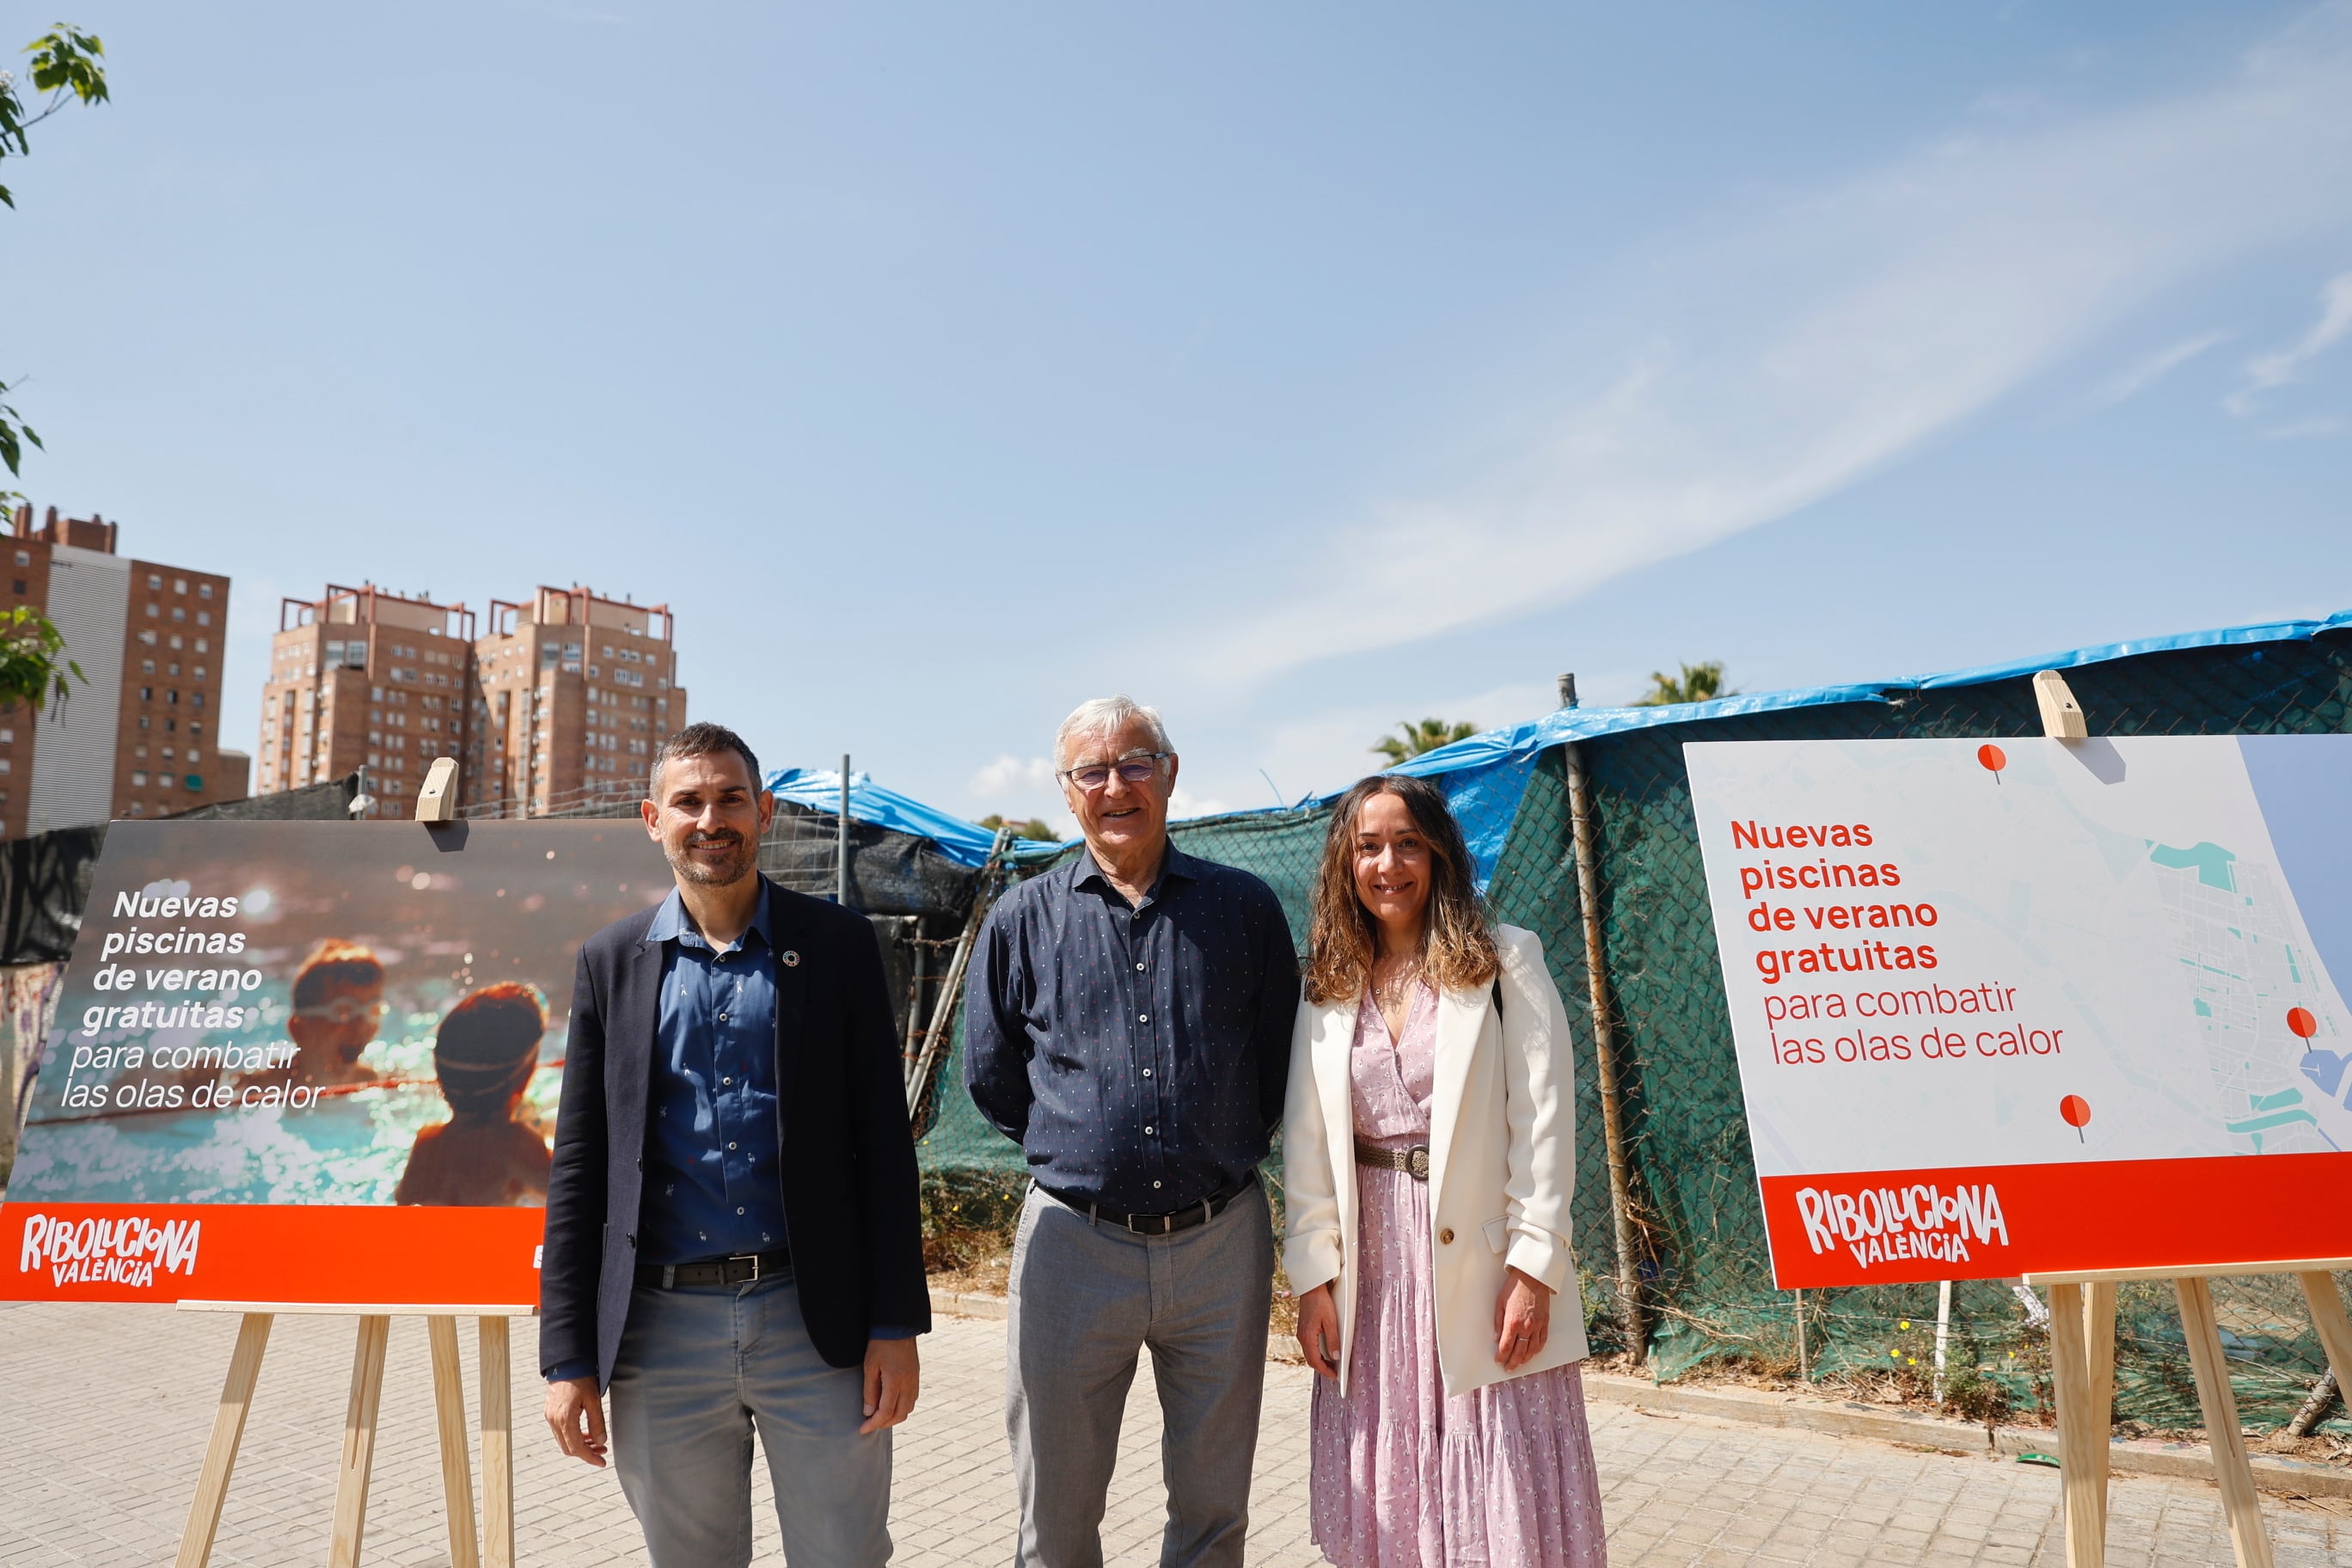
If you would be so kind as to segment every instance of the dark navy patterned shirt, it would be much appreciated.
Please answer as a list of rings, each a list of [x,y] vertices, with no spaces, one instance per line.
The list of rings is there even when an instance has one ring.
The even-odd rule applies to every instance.
[[[1241,1184],[1268,1152],[1270,1132],[1281,1117],[1299,987],[1297,958],[1281,905],[1264,882],[1245,871],[1189,857],[1171,845],[1157,882],[1132,909],[1087,853],[1013,889],[989,914],[966,1006],[966,1085],[983,1116],[1023,1147],[1034,1179],[1057,1195],[1136,1214],[1167,1214]]]

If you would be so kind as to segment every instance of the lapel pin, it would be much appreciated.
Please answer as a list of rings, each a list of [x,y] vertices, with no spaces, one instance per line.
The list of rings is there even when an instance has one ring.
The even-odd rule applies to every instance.
[[[800,956],[796,951],[791,950],[785,950],[780,954],[781,962],[787,967],[793,967],[798,965],[801,961]]]

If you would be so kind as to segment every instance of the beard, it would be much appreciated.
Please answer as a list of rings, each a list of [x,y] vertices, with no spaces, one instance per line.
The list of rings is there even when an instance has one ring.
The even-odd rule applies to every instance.
[[[677,876],[688,881],[705,886],[731,886],[756,868],[757,847],[734,832],[690,835],[674,850],[666,846],[666,856]],[[691,851],[698,848],[731,846],[734,852],[715,866],[695,858]]]

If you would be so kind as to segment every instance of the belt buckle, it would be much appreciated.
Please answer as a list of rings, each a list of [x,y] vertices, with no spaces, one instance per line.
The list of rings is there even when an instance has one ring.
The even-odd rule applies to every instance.
[[[751,1267],[750,1282],[757,1282],[761,1277],[761,1260],[759,1254],[735,1255],[727,1259],[727,1263],[748,1262]]]
[[[1413,1146],[1406,1151],[1405,1171],[1412,1178],[1425,1182],[1429,1179],[1430,1166],[1430,1152],[1427,1146]]]

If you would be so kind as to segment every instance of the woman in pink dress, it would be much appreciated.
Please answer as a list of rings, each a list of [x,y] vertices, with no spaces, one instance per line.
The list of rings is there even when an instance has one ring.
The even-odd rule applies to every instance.
[[[1568,1019],[1532,933],[1486,923],[1473,886],[1467,848],[1439,789],[1423,780],[1383,774],[1360,782],[1337,805],[1319,875],[1285,1121],[1286,1265],[1299,1299],[1299,1344],[1318,1376],[1311,1416],[1311,1519],[1315,1541],[1339,1568],[1603,1568],[1607,1547],[1578,1366],[1587,1352],[1569,1229],[1573,1173],[1573,1079]]]

